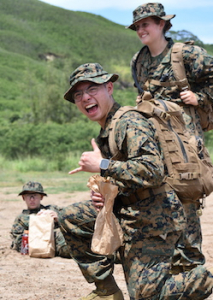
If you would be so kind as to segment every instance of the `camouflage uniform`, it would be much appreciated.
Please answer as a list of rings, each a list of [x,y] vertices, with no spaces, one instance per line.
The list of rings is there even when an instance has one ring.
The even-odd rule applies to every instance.
[[[143,48],[142,54],[141,68],[137,71],[139,82],[143,89],[143,87],[146,82],[146,89],[151,92],[155,99],[164,99],[162,100],[174,101],[178,103],[182,103],[179,95],[181,91],[176,87],[160,87],[148,83],[148,79],[162,80],[162,78],[168,78],[165,80],[174,81],[175,79],[170,60],[173,42],[170,38],[167,46],[163,53],[156,57],[152,58],[147,47]],[[205,258],[202,252],[202,237],[200,219],[197,213],[200,206],[199,201],[192,203],[183,203],[187,218],[187,223],[188,225],[182,241],[179,245],[179,249],[174,259],[174,265],[191,266],[205,263]],[[199,98],[198,101],[200,105],[204,105],[206,99],[206,95],[211,95],[212,91],[207,84],[203,87],[195,81],[199,79],[200,74],[204,74],[207,78],[208,71],[208,67],[210,63],[210,57],[202,52],[190,45],[185,45],[183,54],[186,69],[187,77],[190,83],[191,89],[195,91]],[[196,134],[203,138],[203,132],[199,120],[198,114],[195,114],[196,118],[196,122],[194,122],[190,114],[189,107],[183,106],[186,113],[184,115],[186,124],[192,135]],[[189,77],[189,73],[193,74],[193,77]],[[132,64],[136,56],[133,57]],[[193,56],[195,59],[191,60]],[[213,61],[211,57],[212,63],[213,65]]]
[[[171,53],[174,42],[170,38],[166,38],[168,42],[167,46],[162,53],[155,57],[151,56],[148,46],[145,46],[133,56],[131,63],[131,70],[134,78],[135,67],[134,67],[136,59],[140,53],[139,60],[141,64],[137,64],[137,71],[136,69],[137,80],[142,89],[151,92],[152,97],[156,99],[161,99],[175,102],[182,106],[184,110],[184,118],[188,129],[192,135],[200,136],[203,140],[204,137],[202,128],[200,124],[200,118],[195,108],[192,115],[190,106],[184,105],[180,97],[180,90],[177,85],[165,87],[153,84],[153,80],[164,82],[172,82],[176,81],[171,63]],[[206,105],[207,101],[213,102],[213,85],[212,81],[213,75],[213,57],[207,54],[206,51],[199,47],[187,44],[183,48],[183,59],[186,72],[186,76],[190,85],[190,89],[197,95],[198,105],[202,107]],[[202,237],[200,219],[197,213],[200,208],[199,198],[197,202],[183,203],[184,208],[187,219],[187,226],[184,231],[176,253],[173,262],[175,266],[182,266],[180,268],[191,267],[205,263],[205,258],[202,252]],[[131,29],[136,30],[134,22],[150,16],[156,16],[170,23],[167,31],[171,26],[170,19],[176,15],[165,16],[164,7],[158,3],[149,3],[139,6],[133,13],[133,24],[128,27]]]
[[[176,243],[185,225],[185,218],[182,206],[174,191],[162,183],[164,176],[164,166],[160,149],[155,137],[155,130],[153,124],[139,113],[134,111],[125,113],[116,125],[116,143],[123,156],[121,160],[112,157],[109,167],[103,175],[111,178],[119,186],[119,193],[115,200],[114,211],[123,229],[125,242],[119,251],[131,300],[150,299],[181,299],[189,299],[190,294],[201,299],[206,298],[211,292],[213,277],[204,269],[194,269],[190,275],[183,273],[180,277],[170,274],[171,262]],[[59,222],[66,240],[70,246],[72,256],[78,264],[84,276],[88,282],[103,280],[113,272],[115,256],[102,256],[91,252],[91,239],[93,234],[95,221],[97,215],[90,200],[65,207],[59,215]],[[108,114],[106,122],[97,139],[98,144],[103,156],[107,158],[111,158],[108,141],[109,129],[112,118],[119,106],[116,102]],[[89,72],[94,73],[87,64],[76,70],[76,74],[81,71],[82,80],[87,80],[82,74],[85,67],[88,76]],[[197,288],[202,279],[205,287]],[[193,280],[194,290],[190,287],[193,275]]]
[[[25,230],[29,230],[29,219],[31,214],[37,214],[40,210],[44,209],[45,210],[52,210],[58,213],[59,213],[60,209],[56,206],[55,205],[51,205],[45,206],[41,205],[38,209],[28,210],[29,209],[24,209],[21,214],[17,216],[12,226],[11,233],[11,237],[13,240],[11,247],[12,248],[13,248],[19,252],[21,251],[21,245],[22,235],[24,231]],[[67,257],[65,258],[70,258],[70,251],[68,246],[67,245],[59,227],[58,223],[55,223],[54,231],[55,241],[56,256]]]
[[[23,235],[24,230],[29,230],[29,219],[31,214],[36,214],[41,210],[50,210],[54,211],[58,214],[59,214],[60,208],[55,205],[50,205],[46,206],[40,205],[40,207],[35,209],[24,209],[21,214],[16,217],[12,226],[12,228],[10,234],[13,241],[12,240],[11,248],[13,248],[19,252],[21,251],[22,233]],[[55,250],[56,257],[57,256],[59,256],[67,258],[71,258],[70,255],[70,250],[65,241],[63,234],[62,234],[58,223],[55,222],[54,224]],[[22,192],[19,193],[19,195],[23,195],[29,193],[38,193],[44,196],[48,196],[44,192],[43,187],[40,183],[32,181],[28,181],[23,187]]]
[[[171,51],[174,43],[172,39],[167,38],[168,42],[167,46],[161,54],[155,57],[151,57],[148,47],[144,46],[140,55],[141,59],[140,67],[136,71],[139,84],[142,88],[151,92],[152,96],[156,99],[161,99],[175,102],[182,106],[185,112],[184,116],[186,124],[192,135],[198,135],[203,139],[203,131],[201,126],[199,117],[195,109],[195,120],[194,120],[190,110],[190,106],[184,104],[180,98],[180,89],[176,86],[166,87],[155,85],[148,81],[153,79],[158,81],[167,82],[176,81],[171,63]],[[190,84],[190,88],[197,96],[199,106],[204,107],[208,100],[209,101],[213,102],[213,85],[212,81],[213,75],[213,57],[207,54],[202,48],[195,46],[186,44],[183,48],[183,58],[186,72],[186,76]],[[131,62],[131,66],[132,74],[134,71],[134,63],[138,54],[136,52]]]

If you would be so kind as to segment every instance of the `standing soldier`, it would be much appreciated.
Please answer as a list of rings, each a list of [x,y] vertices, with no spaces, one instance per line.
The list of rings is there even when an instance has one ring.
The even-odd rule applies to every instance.
[[[172,65],[171,59],[171,55],[174,45],[173,39],[164,36],[172,26],[171,20],[176,15],[166,15],[163,5],[159,3],[147,3],[139,6],[133,12],[133,23],[128,28],[135,31],[144,46],[140,51],[135,54],[132,60],[131,65],[133,77],[138,86],[138,88],[150,93],[151,97],[175,102],[183,107],[186,125],[192,136],[200,137],[201,141],[204,137],[197,108],[213,104],[213,57],[207,54],[205,50],[197,46],[186,44],[183,47],[182,54],[187,80],[190,85],[190,91],[188,84],[186,87],[186,82],[177,82]],[[173,269],[174,273],[190,269],[205,263],[205,258],[202,252],[202,237],[200,219],[200,214],[202,213],[203,203],[197,198],[196,202],[185,201],[183,204],[187,220],[187,226],[178,245],[176,254],[173,260]]]

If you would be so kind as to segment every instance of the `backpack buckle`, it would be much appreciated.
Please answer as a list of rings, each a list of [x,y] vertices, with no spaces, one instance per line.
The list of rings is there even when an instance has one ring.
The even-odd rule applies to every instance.
[[[167,121],[170,117],[168,113],[164,111],[162,111],[162,110],[158,108],[154,108],[153,113],[154,114],[158,117]]]
[[[181,173],[179,174],[180,180],[193,180],[194,178],[194,173],[190,173],[186,172],[188,173]]]
[[[191,89],[190,88],[188,81],[185,77],[184,79],[178,81],[178,85],[181,90],[184,91]]]

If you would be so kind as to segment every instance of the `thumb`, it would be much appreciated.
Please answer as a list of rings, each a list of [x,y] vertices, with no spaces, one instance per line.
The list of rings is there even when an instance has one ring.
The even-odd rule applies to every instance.
[[[96,143],[94,137],[91,141],[91,145],[92,145],[94,151],[100,151],[98,145]]]

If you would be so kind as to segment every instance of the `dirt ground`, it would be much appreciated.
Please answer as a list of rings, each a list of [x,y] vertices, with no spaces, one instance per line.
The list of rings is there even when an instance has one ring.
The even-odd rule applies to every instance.
[[[10,249],[11,240],[9,234],[12,224],[17,214],[21,212],[25,205],[21,198],[17,196],[16,190],[8,192],[7,188],[0,189],[0,299],[7,300],[15,299],[18,300],[59,300],[63,299],[76,300],[83,296],[85,296],[94,288],[94,284],[88,284],[84,279],[75,262],[71,259],[66,259],[58,257],[47,259],[30,258]],[[203,234],[203,251],[206,256],[206,265],[213,267],[213,195],[206,199],[206,207],[201,218]],[[43,200],[43,205],[52,204],[62,206],[66,206],[74,202],[89,199],[89,192],[80,192],[82,193],[64,194],[49,194],[49,197]],[[116,265],[114,274],[117,282],[124,294],[125,300],[129,300],[123,273],[120,265]],[[212,296],[207,299],[213,299]]]

